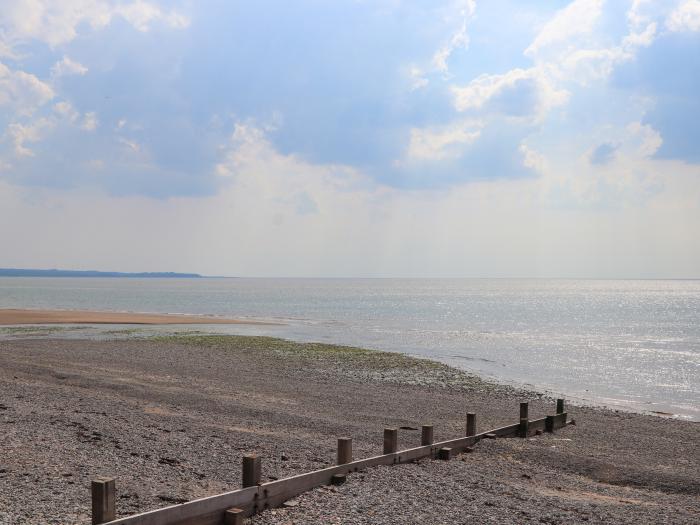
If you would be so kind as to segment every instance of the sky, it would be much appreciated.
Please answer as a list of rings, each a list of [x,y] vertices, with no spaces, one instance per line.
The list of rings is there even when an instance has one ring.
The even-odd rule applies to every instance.
[[[513,0],[299,0],[295,1],[173,0],[0,0],[0,267],[200,272],[207,275],[330,277],[497,277],[698,278],[700,271],[700,0],[557,0],[524,2]]]

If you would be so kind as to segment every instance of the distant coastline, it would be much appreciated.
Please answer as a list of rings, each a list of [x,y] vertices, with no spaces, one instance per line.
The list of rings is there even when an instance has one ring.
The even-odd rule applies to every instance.
[[[30,269],[0,268],[0,277],[97,277],[120,278],[202,278],[202,275],[194,273],[158,272],[139,272],[135,273],[121,272],[113,272],[89,270],[70,270],[48,269]]]

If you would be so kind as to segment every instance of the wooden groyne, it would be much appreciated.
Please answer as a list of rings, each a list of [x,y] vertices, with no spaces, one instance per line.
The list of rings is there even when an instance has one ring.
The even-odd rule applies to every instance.
[[[338,438],[337,462],[335,466],[261,484],[262,458],[257,455],[244,456],[242,466],[242,488],[232,491],[122,518],[116,520],[116,483],[114,478],[100,478],[92,481],[92,525],[242,525],[244,518],[270,508],[278,507],[288,500],[319,486],[344,483],[347,475],[375,466],[404,464],[427,458],[449,460],[453,455],[463,452],[483,439],[526,437],[554,431],[569,424],[562,399],[557,399],[556,414],[533,420],[528,419],[528,402],[520,403],[520,418],[517,423],[476,434],[476,414],[467,412],[464,436],[440,442],[433,442],[433,425],[423,425],[421,431],[421,446],[404,450],[398,450],[397,442],[398,428],[388,428],[384,430],[383,455],[356,460],[352,457],[352,439],[348,437]]]

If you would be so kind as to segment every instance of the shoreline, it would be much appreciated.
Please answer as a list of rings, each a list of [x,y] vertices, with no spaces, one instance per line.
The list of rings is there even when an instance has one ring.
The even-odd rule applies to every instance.
[[[0,309],[0,339],[11,339],[59,337],[65,339],[107,340],[177,336],[200,335],[231,337],[245,336],[279,338],[301,344],[316,344],[317,339],[299,338],[284,332],[278,335],[270,332],[217,332],[212,325],[235,326],[286,327],[289,323],[273,320],[226,319],[192,314],[154,314],[148,313],[68,310]],[[373,352],[384,352],[438,363],[480,378],[484,381],[510,387],[514,389],[541,393],[551,398],[564,397],[583,407],[598,408],[700,423],[700,414],[695,411],[671,411],[678,407],[660,402],[643,404],[622,398],[614,398],[577,391],[563,391],[552,386],[504,378],[475,369],[459,366],[452,362],[418,354],[369,347],[360,347]],[[138,318],[134,322],[118,320],[104,322],[44,322],[20,324],[3,324],[1,312],[16,311],[29,314],[48,312],[104,315],[108,318],[113,315],[126,315]],[[187,333],[187,325],[194,327],[201,325],[211,325],[211,329],[205,332],[191,327],[192,333]],[[345,343],[324,341],[323,343],[344,348]],[[182,325],[182,329],[169,331],[166,327]],[[171,321],[167,323],[158,322],[162,316]],[[106,327],[123,325],[123,329],[112,329]],[[184,317],[193,319],[188,322],[179,321]],[[211,318],[220,322],[210,322]],[[136,328],[127,328],[132,324]],[[92,326],[94,330],[85,330]]]
[[[98,340],[80,339],[17,339],[0,341],[0,430],[4,432],[6,453],[0,461],[0,522],[26,524],[53,520],[73,524],[89,524],[89,480],[100,475],[116,476],[120,517],[238,488],[240,456],[254,451],[263,457],[263,479],[281,478],[334,464],[337,436],[352,436],[355,458],[368,457],[380,451],[383,427],[403,428],[398,435],[402,447],[415,442],[420,424],[435,424],[435,440],[463,436],[465,411],[476,411],[479,430],[514,423],[521,400],[528,400],[533,419],[552,411],[552,400],[541,394],[486,380],[437,362],[392,353],[314,343],[296,343],[271,337],[174,335],[139,339]],[[373,469],[349,477],[348,483],[336,490],[317,489],[300,497],[298,506],[263,512],[250,522],[255,525],[348,523],[342,516],[358,517],[353,523],[440,523],[454,525],[465,522],[540,523],[543,515],[551,517],[550,523],[617,523],[644,522],[695,523],[700,513],[699,451],[700,424],[666,418],[573,405],[567,411],[579,424],[538,438],[489,440],[451,462],[422,461],[411,465]],[[405,505],[408,499],[418,506],[421,520]]]
[[[221,324],[270,325],[281,324],[270,322],[224,318],[212,316],[202,316],[190,314],[169,314],[76,310],[20,309],[0,309],[0,326],[25,325],[70,324],[125,324],[148,325],[193,324]]]

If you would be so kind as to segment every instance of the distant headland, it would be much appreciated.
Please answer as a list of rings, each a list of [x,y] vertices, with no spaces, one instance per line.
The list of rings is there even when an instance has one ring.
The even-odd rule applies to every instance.
[[[0,268],[0,277],[98,277],[121,278],[200,278],[204,276],[194,273],[156,272],[140,272],[136,273],[118,272],[113,272],[89,270],[70,270],[48,269],[30,269]]]

